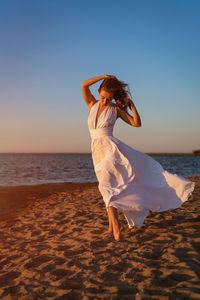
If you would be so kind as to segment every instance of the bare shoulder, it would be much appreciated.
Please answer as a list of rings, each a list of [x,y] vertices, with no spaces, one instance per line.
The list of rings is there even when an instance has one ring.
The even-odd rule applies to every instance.
[[[98,102],[95,98],[95,101],[90,102],[88,105],[89,112],[90,112],[93,106],[94,105]]]

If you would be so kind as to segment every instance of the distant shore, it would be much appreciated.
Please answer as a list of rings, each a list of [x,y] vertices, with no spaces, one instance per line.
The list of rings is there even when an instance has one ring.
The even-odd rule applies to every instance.
[[[154,156],[200,156],[200,154],[188,153],[145,153],[147,154],[151,156],[151,155]]]
[[[200,153],[194,154],[196,153],[190,152],[192,153],[185,153],[177,152],[173,153],[169,152],[170,153],[161,152],[157,153],[155,152],[151,153],[147,152],[143,152],[149,155],[154,155],[171,156],[200,156]],[[28,152],[22,153],[9,152],[5,153],[4,152],[0,153],[1,154],[23,154],[21,155],[26,154],[84,154],[86,155],[90,154],[91,156],[91,152],[84,152],[86,153],[78,152],[71,152],[73,153],[69,152],[70,153],[64,152],[57,152],[59,153],[55,152],[56,153],[52,152],[35,152],[31,153],[33,152],[27,153]]]

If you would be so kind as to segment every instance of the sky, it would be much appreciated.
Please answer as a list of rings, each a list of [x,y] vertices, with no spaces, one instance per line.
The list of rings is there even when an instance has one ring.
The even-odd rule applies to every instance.
[[[135,149],[146,153],[167,152],[191,152],[200,148],[200,33],[200,0],[103,0],[99,1],[83,0],[0,0],[0,7],[0,153],[82,153],[91,152],[91,141],[87,121],[89,111],[82,94],[82,82],[90,78],[106,74],[115,75],[118,79],[128,83],[134,103],[140,115],[142,122],[142,127],[133,127],[118,118],[114,128],[114,136]],[[102,80],[89,87],[97,100],[99,99],[98,88]]]

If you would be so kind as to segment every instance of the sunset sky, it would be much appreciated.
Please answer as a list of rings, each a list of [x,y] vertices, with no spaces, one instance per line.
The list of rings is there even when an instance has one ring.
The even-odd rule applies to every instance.
[[[142,127],[133,127],[118,119],[114,129],[114,136],[136,149],[145,152],[190,152],[200,148],[200,17],[200,1],[196,0],[103,0],[99,1],[81,0],[70,1],[66,0],[0,0],[0,152],[45,152],[49,153],[90,152],[90,137],[87,123],[88,109],[82,96],[81,82],[89,78],[106,74],[110,74],[129,84],[135,105],[141,117]],[[98,88],[102,81],[91,86],[91,91],[98,101]]]

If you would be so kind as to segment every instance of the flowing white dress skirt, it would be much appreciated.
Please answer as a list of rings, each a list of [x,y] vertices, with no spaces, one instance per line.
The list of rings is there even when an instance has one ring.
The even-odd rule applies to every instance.
[[[88,125],[91,137],[91,150],[95,173],[99,183],[98,187],[106,206],[106,210],[110,205],[123,212],[124,215],[130,228],[134,226],[139,227],[143,226],[144,221],[149,211],[161,212],[180,207],[188,198],[194,190],[195,183],[181,176],[166,171],[158,162],[148,155],[132,148],[113,136],[113,129],[117,115],[116,106],[112,103],[103,110],[96,123],[96,118],[99,104],[98,100],[91,108],[88,119]]]

